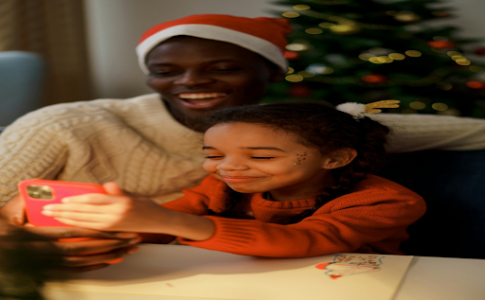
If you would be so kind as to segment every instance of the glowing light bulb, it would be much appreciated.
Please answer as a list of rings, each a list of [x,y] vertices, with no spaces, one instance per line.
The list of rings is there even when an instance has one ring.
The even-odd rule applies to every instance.
[[[304,80],[304,77],[300,75],[296,74],[291,74],[293,75],[288,75],[284,78],[288,81],[291,82],[300,82]]]
[[[295,18],[300,16],[300,14],[296,12],[290,11],[291,12],[286,12],[282,13],[282,16],[288,18]]]

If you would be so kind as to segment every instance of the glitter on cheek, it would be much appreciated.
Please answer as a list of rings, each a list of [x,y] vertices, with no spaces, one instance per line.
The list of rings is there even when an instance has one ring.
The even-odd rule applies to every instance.
[[[306,160],[307,152],[306,154],[306,150],[303,154],[296,154],[297,157],[295,161],[294,159],[294,165],[301,165],[302,161]]]

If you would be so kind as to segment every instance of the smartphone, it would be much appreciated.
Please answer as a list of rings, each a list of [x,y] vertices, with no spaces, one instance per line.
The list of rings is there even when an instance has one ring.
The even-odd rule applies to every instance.
[[[19,182],[18,187],[19,191],[25,203],[25,209],[29,223],[35,226],[66,227],[71,227],[71,226],[58,221],[51,217],[43,215],[42,212],[44,206],[49,204],[60,203],[63,198],[70,196],[80,195],[90,193],[97,193],[106,194],[106,192],[102,186],[97,184],[73,182],[36,179],[32,179]],[[70,238],[60,239],[61,242],[68,242],[90,240],[90,238]],[[104,262],[110,264],[115,264],[123,261],[123,257],[117,259]]]
[[[60,222],[51,217],[46,216],[41,213],[45,205],[60,203],[63,198],[70,196],[92,193],[96,193],[107,194],[102,186],[97,184],[73,182],[60,181],[37,179],[31,179],[20,182],[18,186],[19,191],[25,203],[25,209],[29,223],[35,226],[66,227],[70,227],[71,226]]]

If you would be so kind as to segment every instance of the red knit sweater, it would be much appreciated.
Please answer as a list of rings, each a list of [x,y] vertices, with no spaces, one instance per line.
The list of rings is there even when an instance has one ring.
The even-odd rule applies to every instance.
[[[195,241],[179,238],[180,243],[197,247],[237,254],[270,257],[308,257],[343,252],[402,254],[398,249],[400,243],[408,238],[406,228],[421,217],[425,211],[425,202],[419,195],[396,183],[370,174],[367,179],[359,183],[354,192],[335,199],[322,206],[312,215],[295,224],[283,225],[272,221],[282,216],[298,214],[305,210],[314,207],[315,199],[307,199],[281,202],[264,199],[262,193],[250,194],[245,201],[244,210],[254,215],[254,219],[236,219],[213,216],[207,216],[208,209],[218,212],[225,210],[226,184],[209,175],[199,186],[184,191],[185,196],[162,205],[167,208],[178,211],[203,216],[212,220],[215,224],[215,234],[205,241]]]

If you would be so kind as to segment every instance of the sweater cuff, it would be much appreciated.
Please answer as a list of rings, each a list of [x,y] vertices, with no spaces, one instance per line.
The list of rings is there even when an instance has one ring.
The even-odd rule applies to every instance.
[[[202,216],[213,221],[215,225],[215,232],[211,238],[201,241],[195,241],[179,237],[178,239],[180,243],[206,249],[229,252],[240,252],[239,250],[245,249],[251,244],[255,242],[255,238],[258,234],[259,230],[257,224],[260,222],[256,220],[247,221],[249,220],[232,219],[214,216]]]

